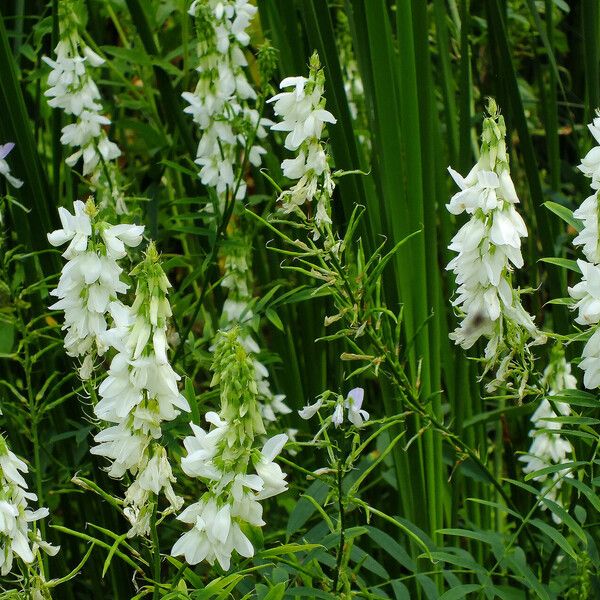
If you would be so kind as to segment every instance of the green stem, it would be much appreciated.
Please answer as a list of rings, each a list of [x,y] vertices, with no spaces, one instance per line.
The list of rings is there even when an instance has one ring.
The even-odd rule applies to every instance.
[[[153,600],[158,600],[160,596],[161,560],[160,551],[160,546],[157,529],[157,513],[158,499],[155,499],[150,525],[151,529],[152,549],[153,577],[154,581],[153,594]]]
[[[25,357],[24,364],[26,385],[28,392],[28,407],[31,420],[31,430],[34,459],[34,464],[35,482],[38,506],[44,506],[44,494],[42,474],[38,424],[38,412],[36,404],[36,399],[31,375],[32,371],[32,364],[27,336],[27,332],[23,331],[24,343],[23,345]],[[41,553],[42,558],[41,562],[41,566],[44,576],[49,576],[48,567],[48,559],[46,553]],[[44,520],[41,520],[38,525],[43,539],[46,539],[46,525]],[[20,317],[22,323],[26,323],[25,316],[21,312]]]
[[[197,300],[188,323],[183,333],[180,337],[180,341],[173,358],[174,364],[180,356],[185,346],[186,341],[193,327],[208,291],[212,287],[209,285],[217,266],[217,258],[222,239],[225,237],[227,226],[231,217],[235,203],[234,196],[226,205],[224,212],[223,218],[219,226],[211,252],[209,256],[207,269],[204,275],[201,292]]]
[[[334,576],[333,587],[334,593],[337,593],[341,575],[343,557],[344,553],[345,539],[345,531],[346,527],[345,522],[345,512],[343,500],[343,491],[342,487],[344,474],[341,460],[338,460],[336,477],[337,481],[338,508],[339,512],[339,526],[340,530],[339,543],[336,560],[336,571]]]

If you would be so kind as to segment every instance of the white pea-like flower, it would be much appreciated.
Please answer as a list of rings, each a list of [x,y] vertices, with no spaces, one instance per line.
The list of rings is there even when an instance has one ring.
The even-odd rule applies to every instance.
[[[337,403],[331,418],[333,425],[337,427],[341,426],[344,420],[344,408],[342,403]]]
[[[364,389],[359,387],[353,389],[349,392],[345,402],[345,407],[348,412],[348,420],[357,427],[360,427],[365,421],[369,420],[370,416],[368,412],[362,408],[364,397]]]
[[[123,224],[115,226],[99,221],[96,208],[91,201],[86,204],[78,200],[74,202],[74,213],[60,206],[59,212],[62,228],[48,234],[48,240],[55,248],[69,243],[62,256],[68,260],[62,270],[58,285],[50,294],[58,298],[57,302],[51,305],[51,309],[64,311],[65,348],[68,355],[75,357],[84,356],[85,368],[80,371],[82,377],[89,378],[94,358],[85,359],[90,352],[104,353],[107,347],[104,340],[111,320],[119,320],[122,310],[118,296],[126,292],[129,286],[121,280],[122,269],[117,261],[126,255],[125,247],[136,247],[141,241],[144,227],[132,224]]]
[[[236,167],[245,151],[251,164],[258,167],[266,150],[257,142],[266,137],[265,127],[270,124],[269,120],[261,118],[254,105],[257,95],[244,72],[248,65],[243,49],[251,42],[247,30],[257,10],[256,6],[245,0],[208,0],[202,3],[192,2],[188,13],[198,20],[199,42],[198,71],[199,79],[194,92],[185,92],[181,95],[188,104],[183,112],[191,115],[200,130],[200,138],[195,161],[200,168],[199,176],[203,184],[214,189],[222,203],[227,193],[240,200],[246,195],[246,184],[238,175]]]
[[[572,308],[577,311],[576,324],[590,326],[591,334],[583,349],[582,360],[578,365],[584,372],[584,386],[590,390],[600,386],[600,330],[598,324],[600,320],[600,241],[598,225],[600,214],[598,202],[598,191],[600,187],[600,145],[595,145],[585,156],[578,168],[591,180],[590,185],[594,193],[585,200],[572,215],[582,221],[583,227],[573,241],[574,246],[581,246],[586,260],[578,260],[577,264],[582,274],[581,280],[573,286],[568,288],[569,294],[575,301]],[[600,144],[600,117],[596,117],[588,126],[596,142]]]
[[[318,401],[311,405],[311,404],[304,406],[298,413],[301,418],[305,420],[311,419],[318,411],[321,407],[323,403],[323,399],[321,397]]]
[[[579,233],[573,240],[573,245],[578,246],[582,246],[582,251],[589,263],[596,264],[600,263],[600,247],[599,242],[598,219],[599,212],[597,192],[590,196],[573,212],[573,216],[583,222],[583,227]]]
[[[582,280],[572,287],[568,288],[569,294],[577,301],[573,308],[578,310],[578,315],[574,321],[582,325],[590,325],[597,324],[600,319],[600,265],[588,263],[582,260],[578,260],[577,263],[582,273]]]
[[[72,215],[65,207],[59,207],[58,210],[62,228],[54,231],[48,234],[48,240],[55,247],[64,245],[66,242],[70,242],[68,247],[63,253],[63,258],[70,259],[80,253],[84,252],[87,248],[89,238],[92,234],[92,229],[90,216],[86,210],[86,205],[81,201],[78,200],[74,202],[74,212]]]

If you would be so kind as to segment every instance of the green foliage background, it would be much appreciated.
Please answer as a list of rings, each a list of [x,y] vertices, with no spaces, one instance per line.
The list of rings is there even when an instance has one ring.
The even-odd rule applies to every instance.
[[[575,231],[544,206],[548,200],[573,211],[587,194],[588,183],[574,167],[592,142],[585,128],[600,103],[600,4],[594,1],[532,0],[259,0],[251,47],[269,39],[278,52],[279,70],[273,81],[303,73],[314,49],[325,67],[327,107],[339,120],[328,132],[336,169],[365,171],[342,178],[335,198],[334,225],[343,232],[357,204],[367,208],[358,230],[365,253],[372,253],[385,239],[387,250],[417,230],[382,273],[380,293],[394,314],[402,308],[401,361],[427,410],[475,452],[487,470],[413,412],[371,446],[359,468],[366,468],[398,433],[405,433],[361,491],[364,498],[424,541],[435,561],[393,522],[355,509],[350,512],[351,565],[358,596],[369,598],[598,598],[598,501],[595,481],[598,413],[595,394],[578,394],[571,436],[583,474],[571,486],[571,508],[557,528],[537,509],[536,490],[522,478],[516,453],[527,450],[529,417],[535,405],[482,396],[477,365],[447,339],[456,321],[449,304],[454,284],[443,269],[451,257],[446,248],[459,223],[443,207],[454,190],[446,172],[447,164],[466,174],[475,160],[485,96],[497,98],[509,128],[511,168],[530,234],[520,286],[536,290],[524,300],[540,326],[564,335],[573,329],[567,307],[547,301],[567,296],[567,271],[539,261],[545,257],[573,258],[568,244]],[[60,142],[61,114],[48,108],[43,95],[47,70],[41,60],[57,44],[57,1],[2,0],[0,14],[0,141],[16,141],[10,164],[26,185],[13,195],[28,211],[13,203],[5,211],[0,328],[2,425],[15,451],[30,458],[38,496],[51,508],[52,523],[80,532],[79,537],[58,528],[46,532],[63,550],[50,564],[52,577],[65,575],[81,560],[91,536],[97,544],[79,576],[58,589],[61,598],[128,598],[134,596],[130,564],[113,558],[104,574],[107,551],[126,525],[105,499],[73,483],[73,476],[91,478],[110,495],[119,495],[120,485],[107,477],[88,451],[93,424],[70,360],[64,356],[57,315],[47,314],[47,286],[56,283],[60,256],[47,245],[45,234],[57,225],[57,209],[86,194],[85,184],[65,164]],[[174,319],[179,331],[192,328],[193,350],[179,357],[177,369],[188,376],[186,392],[204,413],[216,400],[208,389],[208,333],[216,329],[222,297],[216,288],[195,320],[193,309],[201,282],[220,278],[208,262],[215,240],[199,215],[207,195],[194,173],[195,132],[179,94],[195,85],[193,32],[185,0],[85,0],[86,41],[108,59],[100,83],[115,138],[125,155],[121,166],[142,220],[162,251],[173,292]],[[265,249],[272,233],[261,228],[253,239],[256,297],[265,297],[262,328],[276,389],[286,393],[290,407],[298,409],[327,388],[346,392],[343,375],[354,367],[339,359],[348,349],[344,341],[316,342],[330,332],[322,324],[331,307],[330,298],[309,298],[310,281],[281,271],[279,257]],[[295,470],[288,495],[270,502],[265,547],[306,540],[326,547],[280,561],[259,555],[255,562],[265,568],[223,584],[236,598],[331,597],[325,582],[335,556],[333,539],[313,502],[297,498],[304,493],[323,503],[327,488]],[[377,418],[403,413],[408,408],[385,377],[366,376],[368,410]],[[356,57],[364,88],[354,120],[344,87],[345,51]],[[274,194],[260,171],[250,173],[251,202],[258,204]],[[185,576],[190,587],[202,589],[219,574],[201,566]],[[272,139],[265,167],[277,180],[282,147]],[[318,455],[305,449],[293,460],[309,471],[322,465]],[[300,427],[299,440],[308,441],[315,432],[292,415],[284,419],[286,426]],[[183,418],[170,431],[174,456],[187,427]],[[567,347],[571,359],[580,355],[580,343]],[[205,591],[194,598],[214,597]]]

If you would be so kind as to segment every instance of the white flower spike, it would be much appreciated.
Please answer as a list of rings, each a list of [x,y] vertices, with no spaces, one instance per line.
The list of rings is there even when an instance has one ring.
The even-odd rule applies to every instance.
[[[265,127],[271,123],[268,119],[262,119],[254,106],[257,96],[244,71],[248,65],[243,49],[251,41],[247,31],[257,10],[256,6],[245,0],[207,0],[203,2],[192,2],[188,13],[196,20],[199,41],[198,45],[199,61],[197,69],[199,80],[194,92],[185,92],[181,95],[189,105],[184,110],[199,127],[201,135],[195,162],[200,168],[199,176],[203,184],[215,190],[222,204],[227,194],[235,193],[235,199],[242,200],[246,194],[245,182],[237,177],[236,168],[242,154],[247,151],[250,162],[255,166],[260,166],[265,149],[256,141],[266,137]]]
[[[266,433],[257,400],[258,392],[254,366],[239,337],[239,328],[220,333],[215,348],[212,384],[220,387],[221,410],[219,414],[212,412],[206,414],[206,420],[213,427],[208,431],[194,424],[190,424],[194,435],[183,440],[188,455],[182,458],[182,468],[188,475],[203,479],[206,489],[197,502],[189,506],[178,515],[179,520],[192,526],[174,545],[171,552],[173,556],[183,556],[188,563],[193,565],[205,560],[211,564],[218,562],[225,571],[229,569],[234,550],[242,557],[253,557],[254,547],[243,531],[245,525],[260,527],[265,526],[261,501],[287,491],[286,475],[274,461],[282,450],[288,438],[284,433],[268,438],[260,450],[256,446],[256,437]]]
[[[324,88],[325,79],[318,56],[315,52],[311,58],[309,77],[287,77],[280,84],[281,89],[294,88],[271,97],[268,102],[273,103],[273,110],[279,121],[270,128],[274,131],[286,131],[285,146],[288,150],[298,153],[295,158],[285,159],[281,165],[284,176],[297,181],[290,189],[283,192],[278,199],[282,202],[282,212],[287,213],[297,211],[302,206],[317,201],[317,205],[314,212],[317,229],[331,224],[330,203],[335,185],[328,162],[328,158],[322,138],[325,125],[337,123],[335,117],[325,109]],[[318,240],[319,232],[314,231],[314,238]]]
[[[61,110],[73,120],[62,128],[61,143],[69,148],[72,153],[64,160],[68,166],[74,167],[81,159],[83,163],[82,172],[83,176],[89,176],[91,185],[100,206],[113,205],[118,215],[127,212],[123,195],[118,184],[119,174],[115,161],[122,155],[119,147],[107,137],[106,129],[112,122],[104,113],[100,93],[91,72],[106,62],[84,42],[79,31],[80,23],[77,9],[70,0],[63,0],[59,5],[60,40],[55,48],[55,58],[41,57],[50,68],[45,95],[48,99],[48,105]]]
[[[521,238],[528,236],[525,224],[515,207],[518,200],[510,175],[505,140],[506,132],[503,117],[499,113],[494,101],[490,99],[488,108],[489,116],[485,118],[483,126],[481,154],[477,163],[465,178],[449,168],[449,172],[460,189],[451,199],[446,208],[453,214],[467,213],[471,217],[453,238],[449,248],[458,254],[446,267],[456,275],[457,290],[452,305],[458,308],[462,322],[449,337],[465,349],[470,349],[481,336],[489,339],[485,351],[485,370],[500,364],[495,380],[487,387],[491,392],[508,378],[510,360],[515,356],[527,355],[528,344],[545,342],[545,338],[537,329],[532,318],[523,308],[518,291],[512,287],[512,272],[524,266],[521,251]]]
[[[227,298],[222,309],[221,328],[226,330],[238,325],[240,329],[240,341],[247,353],[251,356],[255,369],[255,374],[259,397],[261,414],[268,423],[275,424],[280,414],[289,414],[292,410],[285,404],[285,395],[275,394],[271,388],[268,368],[260,361],[258,356],[261,350],[255,338],[252,326],[254,315],[252,309],[252,272],[251,268],[252,252],[252,242],[236,230],[232,223],[230,227],[231,232],[227,241],[222,248],[222,255],[224,259],[224,276],[221,284],[227,291]]]
[[[64,311],[65,317],[63,329],[67,331],[64,344],[68,355],[74,357],[83,356],[86,368],[81,371],[82,376],[90,376],[94,358],[85,359],[91,353],[103,354],[108,347],[105,339],[110,321],[119,322],[124,308],[117,297],[127,291],[128,287],[121,279],[122,269],[116,261],[125,255],[124,245],[132,247],[139,245],[144,227],[132,224],[123,224],[115,226],[100,220],[95,205],[90,201],[86,204],[75,200],[73,214],[61,206],[59,212],[62,228],[48,234],[49,243],[56,247],[69,243],[63,254],[67,261],[63,268],[57,288],[49,293],[59,299],[49,308]]]
[[[118,352],[112,360],[107,378],[103,380],[98,389],[100,399],[93,409],[97,417],[114,425],[99,432],[95,437],[96,444],[91,453],[109,458],[108,474],[119,479],[129,472],[133,477],[133,482],[127,490],[125,498],[125,513],[132,525],[128,535],[148,535],[153,500],[160,492],[164,494],[173,510],[179,510],[183,501],[174,492],[172,485],[175,481],[165,448],[161,444],[163,422],[175,419],[181,411],[190,412],[187,400],[178,391],[178,383],[181,378],[168,363],[166,331],[171,310],[167,295],[170,284],[159,263],[159,257],[154,245],[150,243],[145,258],[132,272],[137,281],[135,302],[131,308],[119,307],[115,330],[107,334]],[[137,232],[119,229],[111,236],[125,243],[136,242]],[[121,252],[121,247],[117,243],[115,252]]]

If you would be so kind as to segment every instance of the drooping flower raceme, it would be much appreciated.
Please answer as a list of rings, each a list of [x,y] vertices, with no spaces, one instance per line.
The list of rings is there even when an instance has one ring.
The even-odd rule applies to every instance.
[[[107,378],[101,384],[98,391],[100,400],[93,409],[98,419],[115,424],[98,433],[94,438],[97,444],[90,452],[110,459],[109,475],[119,479],[128,471],[134,478],[125,495],[125,514],[132,524],[130,535],[147,535],[149,531],[153,503],[159,493],[164,493],[172,508],[178,511],[182,502],[171,487],[174,479],[165,448],[161,445],[162,423],[173,420],[182,411],[189,411],[189,405],[178,389],[179,376],[170,365],[167,355],[167,328],[171,310],[167,295],[170,284],[160,265],[157,250],[150,243],[145,259],[131,272],[137,283],[135,301],[132,307],[115,306],[115,327],[106,334],[111,344],[118,352],[112,360]]]
[[[500,363],[492,389],[506,378],[510,362],[514,356],[523,353],[530,339],[537,343],[544,341],[531,317],[522,306],[518,291],[513,288],[512,279],[513,268],[522,268],[521,238],[528,236],[525,224],[515,207],[518,199],[510,174],[505,141],[506,131],[503,118],[498,112],[494,102],[490,101],[489,116],[484,119],[480,159],[465,178],[449,168],[450,173],[460,189],[449,202],[447,209],[456,216],[465,211],[469,216],[468,222],[460,228],[448,247],[458,254],[446,267],[456,275],[457,292],[452,304],[457,307],[462,318],[460,325],[449,337],[467,350],[483,335],[489,340],[485,350],[486,370]]]
[[[337,123],[335,117],[325,109],[324,88],[324,75],[318,56],[315,52],[311,58],[309,77],[286,77],[280,84],[281,89],[294,88],[290,91],[283,92],[267,100],[273,104],[274,112],[281,119],[270,129],[286,132],[285,147],[289,150],[297,153],[295,158],[283,160],[281,167],[286,178],[297,181],[292,188],[283,192],[279,197],[284,212],[289,213],[316,199],[315,221],[318,227],[331,223],[330,210],[330,202],[335,185],[330,169],[325,144],[321,141],[325,125]]]
[[[578,366],[584,371],[584,386],[589,389],[594,389],[600,386],[600,309],[600,240],[598,226],[600,211],[598,203],[598,191],[600,187],[600,145],[597,145],[589,151],[578,168],[587,176],[591,178],[592,193],[572,215],[582,221],[583,227],[573,241],[574,246],[581,246],[587,261],[581,260],[576,261],[583,276],[581,281],[568,289],[570,295],[576,302],[573,308],[578,311],[575,322],[581,325],[590,327],[592,333],[583,350],[583,359]],[[598,117],[588,126],[596,141],[600,144],[600,117]]]
[[[113,321],[118,320],[124,308],[118,298],[129,286],[121,280],[122,269],[117,262],[126,255],[126,247],[136,247],[141,241],[144,227],[131,224],[112,225],[102,220],[94,204],[90,201],[86,203],[75,201],[73,214],[62,206],[59,210],[62,228],[48,234],[48,240],[54,246],[68,245],[62,256],[68,260],[63,268],[57,288],[49,293],[59,299],[49,308],[64,310],[65,318],[63,328],[66,332],[64,344],[68,355],[74,357],[85,357],[82,373],[84,380],[89,377],[94,353],[103,354],[108,347],[104,337],[108,327],[107,317]]]
[[[112,123],[104,113],[99,90],[91,74],[92,69],[102,66],[106,61],[84,43],[79,33],[79,14],[75,4],[67,0],[59,4],[60,40],[55,49],[55,58],[42,57],[52,69],[48,77],[48,88],[45,93],[50,107],[61,109],[65,114],[74,117],[74,122],[68,124],[62,128],[61,143],[70,148],[72,152],[66,159],[67,165],[74,167],[81,158],[83,162],[83,176],[89,175],[99,204],[103,206],[108,200],[112,200],[117,213],[126,213],[124,198],[116,182],[117,170],[113,162],[121,155],[119,147],[108,138],[105,129]]]
[[[551,466],[569,462],[573,448],[569,440],[560,435],[562,423],[547,419],[554,419],[560,416],[569,416],[570,408],[566,402],[552,401],[552,397],[567,389],[575,389],[577,385],[576,379],[571,373],[571,365],[566,362],[563,351],[554,349],[551,361],[545,370],[541,384],[548,390],[547,397],[542,400],[531,418],[533,428],[528,435],[533,438],[528,453],[518,458],[524,463],[523,473],[532,473]],[[542,484],[542,493],[544,497],[554,501],[560,504],[560,491],[564,477],[573,477],[572,472],[558,471],[552,474],[541,474],[532,479]],[[553,519],[560,524],[560,518],[553,513]],[[539,504],[544,510],[548,507],[543,503]]]
[[[254,555],[254,548],[243,529],[248,525],[258,527],[265,525],[261,500],[277,495],[287,489],[286,476],[274,459],[281,451],[288,438],[285,434],[274,435],[259,448],[257,437],[264,435],[265,431],[257,400],[258,394],[254,365],[239,339],[239,330],[235,328],[220,334],[215,348],[212,385],[219,385],[221,406],[219,414],[211,411],[204,416],[211,429],[206,430],[196,424],[191,424],[194,435],[183,440],[188,454],[182,459],[182,468],[187,475],[203,479],[207,489],[196,502],[184,509],[177,519],[192,526],[172,547],[173,556],[183,555],[188,563],[193,565],[205,560],[212,564],[217,561],[224,570],[228,571],[233,551],[246,558]]]
[[[247,62],[244,51],[250,40],[247,30],[257,9],[247,0],[208,0],[204,2],[193,1],[188,13],[195,18],[198,35],[199,80],[194,92],[185,92],[181,95],[190,104],[185,109],[199,127],[201,135],[195,162],[201,167],[199,175],[203,184],[215,190],[221,203],[227,193],[240,199],[245,196],[246,186],[243,180],[235,171],[245,153],[253,166],[260,166],[265,149],[254,141],[266,137],[265,126],[271,122],[261,118],[254,105],[257,95],[245,73]]]
[[[0,146],[0,175],[4,176],[11,185],[16,188],[20,188],[23,184],[23,182],[12,175],[10,168],[6,160],[5,160],[9,153],[11,152],[15,145],[14,143],[7,143]]]
[[[11,571],[15,556],[28,564],[33,563],[40,548],[52,556],[58,552],[59,548],[49,544],[41,538],[39,532],[35,526],[35,522],[49,515],[48,508],[42,508],[32,511],[28,506],[28,501],[37,501],[37,496],[27,490],[27,484],[22,474],[28,472],[27,465],[13,453],[9,450],[5,438],[0,435],[0,575],[5,576]]]

